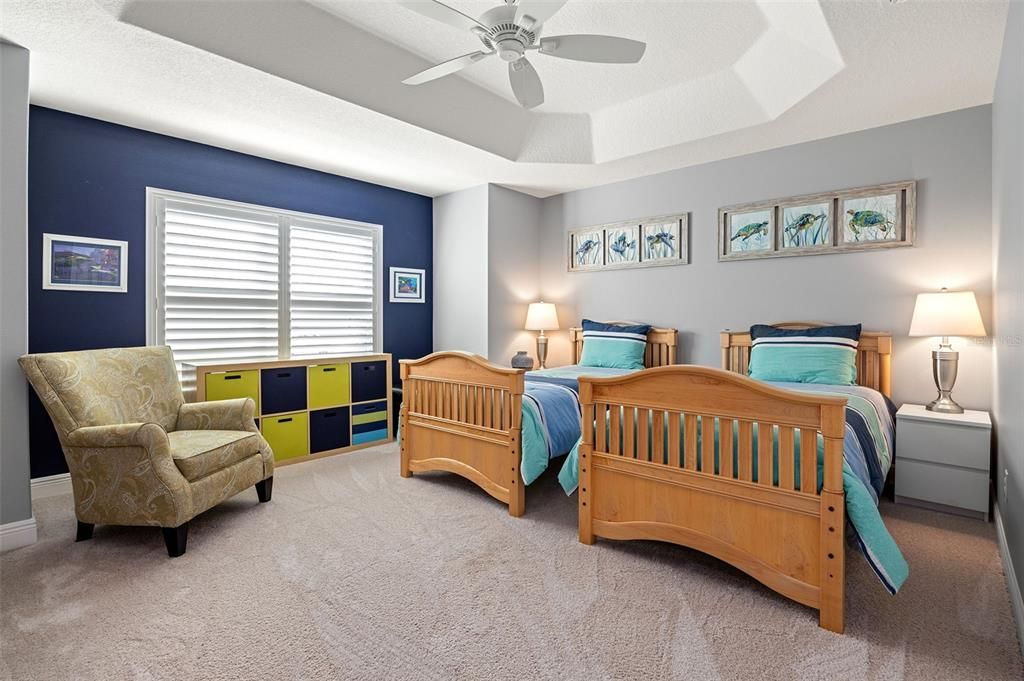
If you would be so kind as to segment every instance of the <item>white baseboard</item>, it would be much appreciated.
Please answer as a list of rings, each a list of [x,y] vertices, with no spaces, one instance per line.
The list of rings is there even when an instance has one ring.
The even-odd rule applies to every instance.
[[[1007,546],[1005,531],[1000,509],[998,504],[994,504],[994,516],[997,534],[997,540],[1006,578],[1014,618],[1017,628],[1018,642],[1024,655],[1024,602],[1012,559]]]
[[[37,500],[65,494],[72,494],[72,488],[70,474],[68,473],[54,475],[31,479],[31,497],[33,502]]]
[[[2,552],[34,544],[37,540],[37,526],[34,516],[30,518],[5,524],[0,526],[0,552]]]

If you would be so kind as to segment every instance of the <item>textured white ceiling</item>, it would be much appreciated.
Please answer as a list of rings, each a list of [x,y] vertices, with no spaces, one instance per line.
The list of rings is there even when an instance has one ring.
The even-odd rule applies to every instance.
[[[590,32],[623,35],[650,43],[643,63],[633,66],[592,65],[535,57],[549,100],[539,111],[523,112],[512,100],[499,62],[477,63],[468,74],[413,88],[397,85],[402,78],[431,63],[476,49],[475,39],[388,2],[330,0],[261,2],[127,2],[123,0],[1,0],[0,35],[32,49],[32,99],[36,103],[432,195],[491,181],[544,195],[990,102],[1007,3],[865,0],[850,2],[571,2],[548,23],[548,33]],[[451,0],[460,9],[477,14],[491,4]]]

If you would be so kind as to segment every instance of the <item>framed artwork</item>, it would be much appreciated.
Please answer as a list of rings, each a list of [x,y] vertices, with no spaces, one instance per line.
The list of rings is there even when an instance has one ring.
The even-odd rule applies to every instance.
[[[421,269],[390,267],[390,303],[426,303],[425,290],[426,286],[425,279],[425,271]]]
[[[604,227],[593,227],[572,231],[569,235],[569,254],[570,258],[569,271],[582,271],[598,269],[604,265],[605,250]]]
[[[720,233],[723,239],[720,252],[720,259],[736,259],[756,257],[763,253],[772,253],[775,240],[775,206],[738,206],[734,211],[720,212]]]
[[[123,241],[45,233],[43,237],[43,288],[50,290],[87,291],[98,292],[127,293],[128,242]]]
[[[729,260],[825,254],[856,250],[910,246],[914,245],[916,205],[916,181],[907,181],[726,207],[719,210],[718,260]]]
[[[648,266],[679,264],[688,264],[688,215],[684,214],[646,219],[641,224],[642,248],[641,263]]]
[[[624,265],[633,265],[640,262],[640,227],[635,223],[624,223],[623,225],[607,227],[605,231],[605,262],[607,266]]]
[[[688,264],[688,213],[682,213],[620,222],[574,230],[568,234],[568,271],[573,272]]]
[[[780,250],[806,250],[828,248],[833,245],[833,202],[831,198],[819,201],[780,205],[780,215],[779,246]]]
[[[837,239],[837,245],[844,250],[855,250],[906,245],[913,242],[916,207],[916,192],[912,182],[893,185],[886,185],[851,193],[843,197],[839,203]]]

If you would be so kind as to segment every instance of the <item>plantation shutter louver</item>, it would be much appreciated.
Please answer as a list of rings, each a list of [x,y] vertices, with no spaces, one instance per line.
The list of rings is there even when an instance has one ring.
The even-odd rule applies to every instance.
[[[375,243],[372,233],[358,229],[344,230],[307,221],[293,220],[289,231],[290,319],[290,348],[292,356],[299,357],[326,354],[370,353],[374,351],[375,269]]]

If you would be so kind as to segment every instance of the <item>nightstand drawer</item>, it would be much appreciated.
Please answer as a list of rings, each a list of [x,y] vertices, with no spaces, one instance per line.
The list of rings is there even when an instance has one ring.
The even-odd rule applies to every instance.
[[[990,430],[981,428],[956,426],[945,423],[930,423],[902,418],[898,420],[896,454],[898,466],[903,466],[903,459],[943,464],[975,469],[985,472],[986,478],[990,460]]]
[[[898,464],[896,472],[896,487],[895,491],[897,498],[907,498],[987,513],[989,501],[989,475],[987,471],[958,468],[924,462],[901,459]]]

